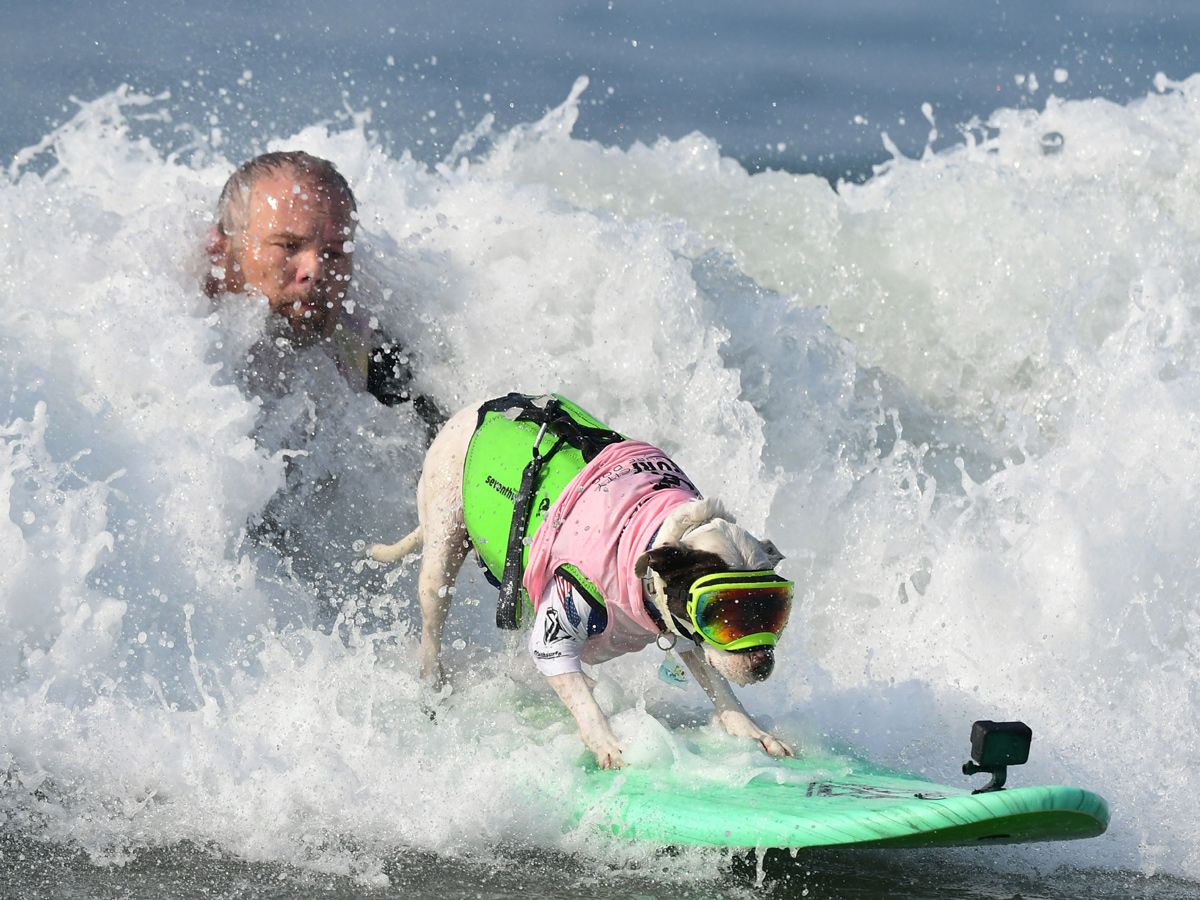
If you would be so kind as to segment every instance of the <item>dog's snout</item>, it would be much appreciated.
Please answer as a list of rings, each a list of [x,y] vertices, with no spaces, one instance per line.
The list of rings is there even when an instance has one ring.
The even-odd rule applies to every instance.
[[[774,652],[772,647],[758,647],[747,652],[747,661],[753,681],[765,681],[772,674],[774,666]]]

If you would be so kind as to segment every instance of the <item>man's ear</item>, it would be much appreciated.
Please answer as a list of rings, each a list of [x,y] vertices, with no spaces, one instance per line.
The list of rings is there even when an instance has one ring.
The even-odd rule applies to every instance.
[[[218,226],[214,225],[207,230],[206,250],[213,263],[218,264],[228,256],[231,242],[229,236],[225,235]]]
[[[217,226],[213,225],[208,229],[206,237],[206,252],[208,256],[209,268],[203,280],[204,289],[207,296],[215,298],[218,294],[226,290],[226,280],[230,264],[231,246],[231,238],[227,235]]]

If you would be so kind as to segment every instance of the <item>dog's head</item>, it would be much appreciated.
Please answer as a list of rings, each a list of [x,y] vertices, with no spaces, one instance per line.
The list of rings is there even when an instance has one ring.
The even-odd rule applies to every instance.
[[[643,578],[651,569],[661,580],[668,609],[659,611],[692,631],[687,610],[691,587],[700,577],[726,572],[771,570],[784,558],[772,542],[760,540],[736,524],[718,501],[706,499],[688,502],[673,510],[664,522],[652,549],[641,555],[635,563],[635,573]],[[774,668],[774,651],[770,645],[730,651],[719,648],[706,641],[700,641],[707,662],[728,679],[742,685],[767,680]]]

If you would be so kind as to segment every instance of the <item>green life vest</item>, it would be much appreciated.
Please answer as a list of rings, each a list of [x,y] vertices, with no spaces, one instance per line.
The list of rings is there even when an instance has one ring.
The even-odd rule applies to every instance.
[[[545,515],[571,480],[609,444],[627,439],[606,426],[577,405],[559,395],[538,397],[513,393],[482,404],[464,462],[463,488],[464,518],[468,534],[491,580],[499,586],[503,578],[511,534],[524,544],[520,559],[520,574],[528,563],[529,544]],[[528,502],[518,512],[517,507],[523,476],[534,457],[533,449],[540,431],[542,435],[538,448],[540,466],[534,473]],[[577,584],[593,602],[604,603],[598,591],[572,566],[562,574]],[[519,624],[524,609],[531,608],[530,598],[521,586],[519,607],[515,611],[514,624]],[[514,523],[514,513],[524,517]]]

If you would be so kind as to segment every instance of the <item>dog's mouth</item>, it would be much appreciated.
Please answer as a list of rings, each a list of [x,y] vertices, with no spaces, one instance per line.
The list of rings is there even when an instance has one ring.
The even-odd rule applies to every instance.
[[[742,686],[746,686],[767,680],[773,672],[775,662],[774,648],[770,646],[762,646],[729,651],[718,650],[707,645],[705,656],[708,663],[725,677]]]
[[[751,682],[761,682],[767,680],[773,672],[775,661],[774,648],[770,646],[761,646],[759,647],[747,648],[733,652],[745,658]]]

